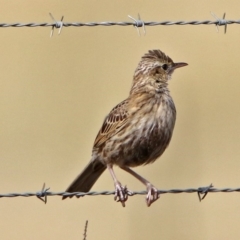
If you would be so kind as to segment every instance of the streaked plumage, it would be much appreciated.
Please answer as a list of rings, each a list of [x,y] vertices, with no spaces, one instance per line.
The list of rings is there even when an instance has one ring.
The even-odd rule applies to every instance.
[[[114,181],[116,191],[115,199],[121,202],[124,207],[127,199],[128,190],[122,186],[116,177],[113,171],[113,165],[117,165],[134,176],[146,185],[148,193],[146,199],[148,207],[153,202],[159,198],[157,190],[152,184],[129,168],[154,162],[165,150],[171,140],[176,118],[176,111],[175,106],[168,89],[168,82],[174,70],[179,67],[186,66],[186,63],[175,63],[167,56],[159,50],[152,50],[143,56],[134,74],[132,87],[128,98],[120,103],[112,109],[105,119],[94,143],[91,160],[87,166],[66,191],[69,192],[86,192],[90,190],[93,185],[106,168],[108,168]]]

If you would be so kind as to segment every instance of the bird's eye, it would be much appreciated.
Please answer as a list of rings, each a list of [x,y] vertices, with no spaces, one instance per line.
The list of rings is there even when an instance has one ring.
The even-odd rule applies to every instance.
[[[160,80],[156,80],[156,83],[160,83]]]
[[[163,64],[162,67],[163,70],[167,70],[168,69],[168,65],[167,64]]]

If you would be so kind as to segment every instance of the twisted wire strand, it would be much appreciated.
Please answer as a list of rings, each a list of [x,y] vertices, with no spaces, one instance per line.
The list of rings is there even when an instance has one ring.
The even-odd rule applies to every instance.
[[[222,19],[218,19],[220,20],[213,21],[207,20],[199,21],[195,20],[191,21],[163,21],[159,22],[149,21],[140,21],[141,24],[147,26],[168,25],[210,25],[214,24],[220,26],[220,25],[231,24],[240,24],[240,20],[225,20],[222,23]],[[105,26],[133,26],[140,27],[138,21],[138,23],[134,22],[118,22],[107,21],[103,22],[89,22],[85,23],[79,22],[73,22],[69,23],[67,22],[62,22],[62,26],[65,27],[84,27]],[[59,25],[60,21],[57,21],[53,23],[4,23],[0,23],[0,27],[6,28],[7,27],[54,27],[59,28],[60,26]]]
[[[79,197],[86,196],[107,195],[113,195],[116,193],[113,191],[101,191],[99,192],[93,191],[85,193],[83,192],[75,192],[71,193],[65,192],[48,192],[49,188],[38,192],[32,192],[16,193],[12,193],[0,194],[0,198],[24,197],[30,197],[35,196],[39,198],[45,197],[48,196],[67,196],[71,197],[74,196]],[[214,188],[211,184],[210,186],[204,187],[195,188],[181,189],[157,190],[159,194],[169,194],[190,193],[196,193],[200,194],[213,193],[217,193],[221,192],[225,193],[240,192],[240,188],[224,188],[218,189],[220,188]],[[130,196],[139,195],[143,195],[147,194],[147,191],[143,190],[145,191],[135,191],[130,194]]]

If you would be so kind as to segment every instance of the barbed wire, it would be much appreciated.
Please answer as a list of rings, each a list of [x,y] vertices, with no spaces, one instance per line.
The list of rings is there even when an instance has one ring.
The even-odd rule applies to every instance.
[[[153,21],[145,21],[141,20],[139,13],[138,15],[138,19],[133,18],[132,16],[128,15],[129,18],[133,20],[133,22],[115,22],[111,21],[97,22],[89,22],[85,23],[81,22],[63,22],[63,20],[64,16],[62,16],[60,21],[55,20],[52,14],[50,12],[49,14],[53,21],[52,23],[33,23],[35,22],[27,23],[0,23],[0,27],[4,28],[9,27],[52,27],[51,33],[50,34],[50,38],[53,34],[54,28],[59,28],[59,30],[58,34],[60,34],[63,27],[85,27],[108,26],[134,26],[138,31],[138,32],[140,36],[139,27],[143,27],[144,31],[144,35],[146,33],[145,26],[156,26],[161,25],[165,26],[176,25],[212,25],[212,24],[216,25],[218,31],[218,26],[225,26],[225,32],[226,34],[227,25],[230,24],[240,24],[240,20],[226,20],[225,17],[226,14],[224,13],[222,18],[218,18],[215,14],[211,12],[211,14],[215,19],[215,21],[208,20],[204,20],[200,21],[199,20],[185,21],[159,21],[161,22]]]
[[[97,192],[93,191],[89,192],[75,192],[71,193],[67,192],[50,192],[48,191],[50,188],[45,189],[45,185],[44,183],[42,190],[38,192],[13,193],[1,194],[0,193],[0,198],[24,197],[30,197],[34,196],[38,198],[45,203],[47,203],[47,197],[50,196],[64,196],[71,197],[76,196],[77,198],[85,196],[107,195],[114,195],[116,191],[103,191]],[[181,189],[157,190],[159,194],[170,194],[191,193],[197,193],[198,195],[199,200],[201,201],[205,198],[208,193],[217,193],[221,192],[225,193],[240,192],[240,188],[214,188],[212,184],[208,186],[195,188]],[[141,191],[129,192],[128,195],[130,196],[139,195],[143,195],[147,194],[147,191],[143,190],[145,191]]]

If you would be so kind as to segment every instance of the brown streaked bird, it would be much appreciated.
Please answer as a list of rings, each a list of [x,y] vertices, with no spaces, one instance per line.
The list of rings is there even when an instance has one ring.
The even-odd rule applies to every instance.
[[[115,187],[115,195],[114,199],[121,202],[124,207],[125,202],[131,192],[118,181],[113,169],[114,164],[132,175],[145,185],[147,189],[146,203],[149,206],[160,197],[157,189],[150,182],[131,169],[131,167],[153,163],[157,158],[161,156],[169,144],[172,136],[176,118],[176,111],[174,103],[170,95],[168,87],[168,82],[175,69],[188,65],[186,62],[174,63],[172,59],[159,50],[151,50],[142,57],[134,74],[132,86],[128,98],[123,101],[114,107],[106,117],[94,143],[91,160],[88,164],[68,188],[65,192],[88,192],[107,167],[113,179]],[[64,200],[68,196],[63,196]]]

